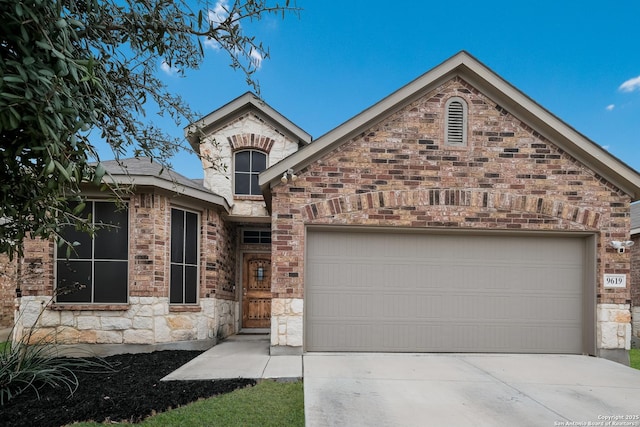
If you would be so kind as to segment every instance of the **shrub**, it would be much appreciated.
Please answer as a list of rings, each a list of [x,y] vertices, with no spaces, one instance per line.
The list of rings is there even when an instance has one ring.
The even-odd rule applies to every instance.
[[[24,333],[18,341],[9,341],[0,345],[0,406],[5,404],[12,398],[29,389],[33,390],[39,398],[39,390],[47,386],[67,389],[72,396],[78,386],[78,379],[74,372],[111,369],[107,362],[99,358],[88,359],[84,358],[61,357],[58,344],[48,336],[36,335],[38,320],[53,298],[47,304],[43,304],[39,315],[33,325]]]

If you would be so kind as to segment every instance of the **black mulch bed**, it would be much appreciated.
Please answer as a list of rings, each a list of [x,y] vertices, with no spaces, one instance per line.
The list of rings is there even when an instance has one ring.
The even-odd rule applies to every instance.
[[[57,427],[77,421],[119,421],[138,422],[152,414],[181,406],[199,399],[230,392],[236,389],[256,384],[254,380],[242,379],[207,381],[176,381],[160,382],[160,379],[201,353],[197,351],[161,351],[147,354],[128,354],[105,357],[105,359],[113,368],[114,372],[86,373],[78,373],[79,385],[73,396],[69,397],[68,389],[40,389],[40,401],[33,392],[27,392],[16,397],[0,408],[0,426],[26,426]]]

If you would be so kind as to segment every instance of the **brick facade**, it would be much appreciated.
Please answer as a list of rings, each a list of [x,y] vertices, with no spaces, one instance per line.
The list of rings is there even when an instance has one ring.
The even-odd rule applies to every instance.
[[[298,172],[298,179],[294,184],[278,185],[273,188],[274,277],[273,284],[274,297],[303,298],[304,256],[304,225],[321,224],[437,228],[569,231],[585,231],[598,233],[598,277],[605,273],[630,274],[629,255],[616,253],[606,242],[613,239],[628,240],[630,197],[584,166],[462,80],[458,77],[422,97]],[[452,96],[462,97],[468,104],[469,141],[466,148],[444,147],[444,104]],[[629,289],[605,289],[598,281],[598,303],[629,304]]]
[[[620,343],[615,335],[621,331],[626,337],[630,299],[629,289],[604,289],[602,279],[604,273],[630,274],[630,254],[619,254],[610,247],[609,240],[628,240],[630,197],[457,76],[407,105],[298,171],[296,183],[277,184],[272,188],[273,212],[272,218],[273,240],[272,254],[274,270],[272,282],[273,297],[285,300],[302,299],[304,294],[305,227],[309,225],[348,225],[436,229],[574,231],[595,233],[597,237],[597,304],[605,304],[615,318],[626,322],[612,324],[613,339],[599,329],[599,348],[626,347],[625,339]],[[464,147],[449,147],[444,145],[445,102],[453,96],[463,98],[468,104],[468,144]],[[602,317],[610,315],[601,310]]]
[[[38,319],[36,337],[64,343],[133,344],[148,344],[207,339],[229,335],[237,331],[237,302],[234,273],[236,238],[235,227],[224,222],[218,208],[199,205],[191,200],[175,199],[161,190],[133,194],[128,201],[129,211],[129,302],[125,304],[49,304],[54,294],[54,242],[37,239],[25,241],[24,271],[20,283],[22,295],[18,325],[19,329],[33,325],[43,305],[49,307]],[[199,297],[199,305],[169,305],[169,298],[171,217],[170,212],[172,207],[198,212],[200,216],[200,245],[201,249]]]

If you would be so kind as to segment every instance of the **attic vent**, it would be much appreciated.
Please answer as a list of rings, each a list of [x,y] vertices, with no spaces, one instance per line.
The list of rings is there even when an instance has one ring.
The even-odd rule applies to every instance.
[[[467,106],[465,101],[461,98],[457,97],[453,97],[446,102],[446,116],[445,145],[452,146],[466,146],[467,142]]]

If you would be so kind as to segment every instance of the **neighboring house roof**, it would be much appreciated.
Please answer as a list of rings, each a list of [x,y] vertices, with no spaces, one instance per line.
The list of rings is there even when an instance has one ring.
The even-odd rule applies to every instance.
[[[631,235],[640,234],[640,202],[635,203],[631,204]]]
[[[640,174],[545,109],[465,51],[462,51],[452,57],[313,142],[260,174],[259,181],[268,204],[270,200],[270,187],[279,184],[282,174],[291,168],[295,173],[383,119],[394,113],[433,90],[446,81],[458,76],[476,88],[510,113],[534,129],[543,136],[631,196],[634,201],[640,199]]]
[[[265,119],[280,132],[285,133],[300,145],[306,145],[310,143],[312,139],[311,135],[306,132],[285,117],[274,109],[252,92],[247,92],[218,109],[210,113],[196,122],[192,123],[184,129],[185,136],[188,140],[196,152],[199,152],[200,135],[209,133],[210,130],[215,130],[218,126],[222,126],[252,110],[260,112],[263,119]]]
[[[125,185],[144,186],[151,186],[163,189],[181,195],[222,206],[229,213],[230,207],[224,198],[212,192],[202,185],[202,180],[192,180],[172,170],[167,168],[147,157],[137,157],[117,160],[101,161],[112,181],[117,184]]]

